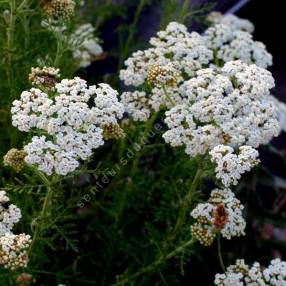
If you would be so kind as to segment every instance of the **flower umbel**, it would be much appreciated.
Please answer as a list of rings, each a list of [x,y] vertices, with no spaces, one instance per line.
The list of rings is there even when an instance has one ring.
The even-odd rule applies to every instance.
[[[231,237],[245,235],[244,231],[246,224],[242,214],[243,207],[238,199],[236,199],[232,191],[228,189],[216,189],[213,190],[207,203],[202,203],[198,204],[196,208],[190,213],[192,217],[198,221],[195,224],[191,226],[191,230],[194,237],[202,244],[206,246],[211,245],[217,233],[220,232],[222,236],[228,239],[231,239]]]
[[[221,180],[224,186],[228,187],[232,185],[236,185],[242,174],[248,171],[260,162],[258,158],[259,155],[257,150],[249,146],[241,146],[238,150],[238,155],[234,154],[234,149],[231,147],[223,145],[218,145],[212,149],[209,153],[211,157],[211,161],[216,164],[215,170],[217,178]]]
[[[87,86],[86,81],[76,77],[73,80],[65,79],[55,85],[55,90],[51,96],[39,89],[33,88],[29,91],[24,91],[21,96],[20,100],[15,100],[11,109],[12,117],[12,122],[19,130],[27,132],[32,131],[45,135],[33,136],[32,141],[23,148],[27,154],[25,158],[26,163],[30,165],[34,165],[41,171],[49,175],[55,172],[61,175],[65,175],[75,170],[80,164],[79,160],[85,160],[92,155],[92,150],[98,148],[104,144],[103,135],[103,125],[114,125],[118,124],[118,119],[122,118],[124,110],[123,105],[118,102],[116,91],[106,84],[100,84],[97,86]]]
[[[216,274],[214,283],[218,286],[240,286],[244,285],[267,286],[284,286],[286,279],[286,262],[282,261],[279,259],[275,259],[271,261],[269,266],[264,270],[258,262],[255,262],[251,267],[247,265],[243,259],[237,259],[235,264],[228,267],[225,273],[221,274]]]

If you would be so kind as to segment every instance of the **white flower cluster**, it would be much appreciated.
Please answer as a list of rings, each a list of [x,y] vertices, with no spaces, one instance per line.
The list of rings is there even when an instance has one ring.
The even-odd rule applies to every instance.
[[[280,101],[275,97],[272,95],[270,95],[270,98],[272,102],[276,109],[276,111],[278,118],[280,129],[281,133],[282,131],[286,132],[286,105],[285,103]]]
[[[274,80],[269,72],[254,65],[248,65],[239,61],[233,61],[226,63],[219,71],[211,68],[199,70],[196,77],[184,82],[180,88],[181,97],[184,98],[185,103],[176,106],[166,112],[166,117],[165,121],[170,129],[162,135],[166,142],[174,146],[185,146],[187,155],[194,156],[200,154],[204,154],[219,144],[228,145],[234,147],[238,147],[242,145],[248,145],[256,148],[261,144],[267,144],[273,137],[278,135],[280,127],[276,115],[276,111],[269,96],[270,90],[274,85]]]
[[[31,241],[30,236],[22,233],[22,234],[17,235],[9,233],[4,234],[6,235],[0,236],[0,266],[1,264],[4,268],[8,268],[12,270],[13,270],[17,268],[27,267],[28,261],[28,256],[27,249],[29,248]]]
[[[222,13],[215,11],[213,12],[212,12],[207,16],[207,20],[213,24],[223,24],[227,26],[232,28],[234,30],[240,30],[245,31],[249,33],[253,33],[255,28],[252,22],[248,21],[250,20],[240,18],[232,14],[227,14],[223,15]]]
[[[0,265],[5,268],[14,269],[20,267],[26,267],[28,262],[28,257],[27,250],[30,244],[31,240],[29,235],[23,234],[16,235],[12,233],[12,228],[22,217],[20,209],[16,206],[12,204],[9,204],[9,199],[7,196],[5,191],[0,191]]]
[[[263,271],[259,263],[255,262],[251,268],[245,263],[243,259],[238,259],[235,264],[228,267],[225,273],[221,274],[216,274],[214,283],[218,286],[281,286],[286,286],[286,262],[281,261],[280,259],[276,259],[272,260],[269,266]]]
[[[278,258],[271,261],[269,266],[263,271],[263,276],[267,284],[268,283],[270,284],[268,285],[279,286],[286,286],[286,262],[282,261]]]
[[[26,163],[34,165],[41,171],[49,175],[54,172],[60,175],[65,175],[75,170],[79,164],[79,159],[84,160],[88,159],[92,154],[92,150],[97,148],[103,145],[103,130],[105,125],[116,125],[118,120],[123,116],[124,108],[122,104],[118,102],[116,91],[106,84],[102,84],[88,87],[86,81],[77,77],[73,79],[64,79],[55,85],[55,92],[52,97],[40,90],[33,88],[29,91],[24,91],[21,95],[20,100],[15,100],[11,109],[12,117],[12,124],[20,130],[26,132],[32,131],[42,136],[34,136],[31,143],[27,144],[23,150],[28,154],[25,158]]]
[[[126,110],[134,120],[142,121],[146,121],[153,112],[157,112],[162,107],[169,108],[182,103],[182,96],[179,90],[187,87],[181,87],[185,82],[195,76],[197,71],[207,67],[218,69],[226,63],[230,61],[239,60],[247,64],[255,64],[260,67],[266,68],[272,64],[272,57],[267,51],[264,44],[260,42],[254,41],[251,34],[254,30],[253,24],[247,20],[239,18],[233,15],[222,15],[218,13],[212,13],[208,19],[214,24],[204,32],[203,36],[196,33],[189,33],[184,25],[174,22],[169,23],[166,29],[158,32],[156,37],[151,38],[150,42],[151,48],[144,50],[140,50],[132,54],[132,56],[125,61],[126,68],[120,72],[120,77],[127,86],[133,86],[137,90],[123,93],[122,100],[125,106]],[[172,78],[173,85],[164,84],[173,74],[177,74],[176,79]],[[171,73],[166,72],[171,66],[173,70]],[[152,81],[149,80],[151,74]]]
[[[212,51],[207,48],[204,42],[203,37],[196,33],[189,33],[184,25],[175,22],[171,22],[164,31],[158,32],[156,37],[150,39],[151,48],[143,51],[138,51],[125,61],[126,69],[120,71],[120,77],[126,85],[130,85],[142,89],[142,91],[129,92],[122,94],[122,101],[125,105],[126,109],[135,120],[145,121],[153,111],[158,111],[161,106],[171,107],[174,102],[180,102],[180,97],[178,93],[178,87],[183,80],[182,75],[189,78],[193,76],[197,70],[201,69],[212,60]],[[162,82],[167,82],[171,75],[173,83],[162,86]],[[172,99],[168,98],[168,93]],[[152,77],[152,81],[148,80]]]
[[[11,233],[11,231],[14,225],[15,224],[20,220],[22,216],[19,208],[13,204],[9,204],[9,199],[7,196],[5,191],[0,191],[0,236],[4,235],[6,233]]]
[[[103,53],[103,50],[100,44],[100,39],[94,36],[95,29],[92,25],[88,23],[89,24],[84,24],[79,26],[71,36],[69,42],[71,49],[72,47],[73,55],[74,59],[79,62],[80,67],[84,68],[90,65],[97,57]]]
[[[191,227],[192,233],[201,243],[205,245],[209,245],[212,243],[216,233],[219,231],[224,238],[230,239],[235,236],[240,236],[245,234],[244,232],[246,224],[242,214],[243,207],[238,199],[236,199],[233,193],[230,189],[214,189],[211,194],[209,199],[207,203],[200,203],[191,213],[192,217],[198,221]]]
[[[214,54],[214,60],[215,64],[224,65],[222,64],[231,61],[236,60],[240,60],[246,63],[250,64],[254,63],[262,68],[266,68],[272,65],[272,55],[268,53],[265,46],[262,42],[254,41],[252,36],[250,33],[239,30],[234,30],[231,26],[223,24],[217,24],[210,27],[204,32],[204,37],[207,47],[213,50]],[[219,61],[218,63],[215,61]]]
[[[236,185],[242,174],[249,171],[256,165],[260,162],[258,158],[259,154],[257,150],[249,146],[240,146],[238,150],[238,154],[234,154],[234,150],[232,147],[223,145],[218,145],[212,149],[209,153],[211,157],[211,161],[215,163],[216,167],[215,166],[216,177],[221,180],[224,186],[228,187],[232,185]]]

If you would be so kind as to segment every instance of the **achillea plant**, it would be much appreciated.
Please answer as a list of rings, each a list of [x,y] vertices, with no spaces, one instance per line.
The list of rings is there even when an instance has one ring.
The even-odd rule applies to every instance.
[[[267,145],[285,129],[286,107],[271,94],[275,81],[267,68],[272,65],[272,58],[263,43],[255,41],[253,37],[254,25],[248,20],[215,12],[205,16],[210,25],[203,33],[191,32],[183,22],[207,10],[189,11],[189,0],[180,5],[173,0],[161,1],[163,10],[161,22],[162,29],[152,37],[146,47],[136,51],[136,31],[143,11],[156,1],[141,0],[137,4],[133,22],[118,28],[119,43],[109,51],[103,50],[100,29],[113,17],[124,22],[129,12],[128,7],[111,1],[86,2],[71,0],[28,1],[1,1],[0,51],[3,56],[0,65],[1,112],[4,116],[0,123],[3,130],[0,202],[0,282],[9,285],[185,285],[185,273],[191,273],[189,284],[195,283],[188,263],[196,263],[199,270],[207,266],[206,278],[208,283],[223,286],[261,285],[285,286],[285,261],[271,258],[270,266],[263,268],[257,261],[250,267],[241,259],[232,265],[237,249],[253,238],[250,233],[257,217],[250,215],[254,204],[250,197],[255,191],[255,174],[260,172],[259,147]],[[115,57],[118,73],[98,76],[89,73],[94,69],[105,70]],[[247,176],[252,180],[246,184],[254,189],[246,197],[239,189],[247,188],[240,182]],[[107,59],[99,67],[93,62]],[[209,255],[203,264],[198,258]],[[254,251],[253,246],[243,252]],[[212,257],[219,261],[216,267]],[[261,258],[253,257],[253,262]],[[93,17],[94,10],[98,17]]]

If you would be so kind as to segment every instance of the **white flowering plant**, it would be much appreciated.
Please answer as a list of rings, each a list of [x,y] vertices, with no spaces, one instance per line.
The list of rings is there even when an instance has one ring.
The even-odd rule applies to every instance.
[[[284,188],[284,181],[272,175],[264,160],[265,153],[284,161],[283,155],[271,145],[272,140],[286,130],[286,106],[273,95],[275,82],[269,68],[273,63],[272,56],[262,42],[255,40],[254,23],[231,14],[209,13],[211,5],[190,8],[190,1],[158,0],[125,1],[33,0],[0,0],[0,105],[1,151],[0,188],[0,285],[184,285],[189,284],[229,286],[286,286],[285,250],[276,237],[283,232],[283,199],[278,187]],[[153,31],[151,38],[145,34],[146,14],[157,11],[161,11],[159,31]],[[197,21],[204,29],[200,33],[192,30],[191,20]],[[271,199],[275,201],[273,210],[268,205]],[[258,261],[249,266],[246,262]]]

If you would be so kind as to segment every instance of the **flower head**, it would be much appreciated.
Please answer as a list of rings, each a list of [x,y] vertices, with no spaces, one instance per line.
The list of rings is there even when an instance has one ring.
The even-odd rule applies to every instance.
[[[79,63],[80,67],[84,68],[88,66],[99,56],[103,54],[103,50],[100,44],[100,39],[94,36],[95,28],[90,24],[81,24],[70,37],[69,42],[70,46],[72,50],[74,59]]]
[[[243,259],[237,259],[235,264],[228,267],[225,273],[221,274],[216,274],[214,283],[218,286],[241,286],[245,285],[266,286],[273,286],[271,285],[280,286],[284,286],[286,279],[286,262],[282,261],[279,259],[275,259],[271,261],[269,266],[263,271],[260,264],[256,261],[251,267],[247,265]]]
[[[65,175],[75,170],[79,165],[79,160],[85,160],[92,155],[92,150],[98,148],[104,144],[103,135],[103,126],[108,125],[114,125],[118,124],[118,119],[122,118],[124,110],[123,105],[118,102],[116,91],[106,84],[102,84],[88,87],[85,81],[79,78],[75,78],[71,80],[65,79],[55,85],[55,90],[52,97],[39,89],[34,88],[29,91],[24,91],[21,95],[20,100],[13,101],[12,114],[12,122],[19,130],[27,132],[32,130],[35,132],[41,131],[42,136],[34,136],[31,142],[26,145],[24,149],[27,154],[25,160],[27,164],[36,166],[42,171],[49,175],[55,172],[61,175]]]
[[[213,11],[207,16],[207,20],[213,24],[223,24],[227,26],[232,28],[234,30],[239,30],[244,31],[249,33],[253,33],[255,28],[252,22],[248,21],[250,20],[240,18],[233,14],[228,14],[224,15],[219,12],[215,11]]]
[[[28,261],[28,255],[27,251],[30,245],[31,241],[30,236],[25,234],[21,234],[17,235],[9,233],[6,233],[2,236],[0,236],[0,265],[1,265],[5,268],[7,268],[13,270],[17,268],[27,267]]]
[[[206,246],[212,244],[213,241],[217,232],[221,232],[222,236],[228,239],[231,239],[231,237],[244,235],[244,231],[246,224],[243,218],[242,213],[243,207],[240,202],[229,189],[217,189],[213,190],[209,199],[207,203],[202,203],[198,204],[196,208],[191,212],[191,216],[198,222],[191,226],[191,230],[194,237],[201,243]]]
[[[75,1],[71,0],[44,0],[43,3],[43,7],[44,11],[48,18],[56,20],[63,19],[65,20],[71,17],[74,13],[75,5]]]
[[[14,225],[20,220],[22,216],[21,211],[18,207],[13,204],[9,204],[9,199],[7,196],[5,191],[0,191],[0,237],[6,234],[7,233],[11,233],[11,231]]]
[[[272,56],[267,51],[265,46],[262,42],[254,41],[251,34],[247,32],[239,30],[234,30],[231,25],[225,24],[217,24],[212,26],[205,31],[204,36],[205,42],[208,48],[212,49],[214,53],[214,58],[224,63],[235,60],[240,60],[247,64],[251,64],[253,63],[262,68],[266,68],[272,65]]]
[[[231,185],[236,185],[242,174],[248,171],[252,168],[259,163],[258,154],[257,150],[249,146],[240,146],[238,150],[238,154],[234,154],[234,149],[229,146],[222,145],[218,145],[212,149],[209,153],[211,157],[211,161],[215,163],[216,167],[215,166],[216,177],[221,180],[224,186],[228,187]]]
[[[152,112],[157,112],[161,107],[166,108],[172,107],[174,103],[181,103],[182,99],[179,93],[179,87],[183,82],[185,78],[190,78],[196,74],[194,73],[212,60],[212,51],[206,47],[203,37],[196,33],[189,33],[184,25],[175,22],[171,22],[164,31],[158,31],[157,36],[150,39],[151,48],[133,53],[132,56],[125,61],[126,68],[120,71],[120,78],[124,81],[125,85],[130,85],[138,89],[133,92],[128,92],[123,94],[122,101],[125,104],[126,110],[136,120],[146,121]],[[140,97],[139,103],[133,99]]]
[[[236,147],[247,145],[251,146],[255,148],[262,144],[267,144],[273,137],[278,135],[280,129],[275,108],[269,96],[270,90],[274,85],[274,80],[269,72],[254,65],[248,65],[239,61],[227,62],[220,70],[210,68],[201,70],[197,72],[197,76],[183,83],[180,87],[180,92],[183,103],[175,106],[166,112],[166,122],[169,130],[163,134],[165,141],[173,146],[185,146],[185,152],[191,156],[207,153],[216,146],[221,144]]]

